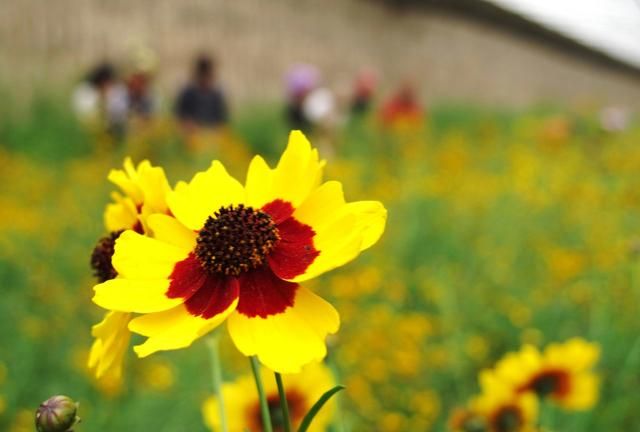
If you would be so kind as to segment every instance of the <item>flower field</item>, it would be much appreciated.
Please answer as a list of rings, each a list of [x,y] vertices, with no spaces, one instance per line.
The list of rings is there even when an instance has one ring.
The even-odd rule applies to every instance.
[[[455,420],[457,411],[493,403],[474,399],[481,391],[479,378],[526,374],[526,354],[512,366],[498,361],[528,344],[540,358],[553,358],[554,344],[578,338],[593,344],[568,352],[574,366],[589,357],[595,372],[592,385],[572,386],[575,398],[565,404],[544,400],[537,406],[531,429],[494,425],[494,431],[632,431],[640,425],[638,386],[640,382],[640,123],[632,122],[624,132],[604,131],[594,113],[545,108],[508,112],[436,105],[423,122],[384,128],[372,117],[348,123],[335,132],[308,136],[326,161],[325,179],[339,179],[349,200],[379,200],[388,210],[386,229],[378,243],[353,262],[304,284],[334,305],[340,315],[341,329],[329,337],[326,363],[335,381],[347,387],[335,397],[330,418],[320,419],[332,432],[475,430]],[[241,111],[229,131],[212,136],[200,133],[185,143],[170,120],[135,126],[125,143],[115,143],[76,124],[57,100],[44,98],[20,113],[3,112],[0,127],[0,264],[0,431],[32,432],[34,409],[52,394],[65,394],[80,402],[81,431],[205,431],[219,423],[206,407],[212,406],[211,370],[206,343],[197,340],[189,350],[165,351],[139,360],[129,349],[122,379],[95,379],[87,367],[92,325],[102,320],[102,311],[92,303],[94,280],[89,263],[96,242],[104,233],[103,211],[113,187],[105,178],[112,168],[121,168],[125,156],[163,166],[172,185],[220,159],[233,176],[244,181],[249,160],[258,152],[272,165],[285,148],[288,133],[276,109],[258,107]],[[250,366],[223,330],[220,347],[224,381],[243,380]]]

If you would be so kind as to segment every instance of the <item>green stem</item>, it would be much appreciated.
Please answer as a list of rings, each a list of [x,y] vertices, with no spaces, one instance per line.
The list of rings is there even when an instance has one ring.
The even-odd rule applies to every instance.
[[[254,378],[256,385],[259,398],[261,415],[263,426],[263,432],[273,432],[270,414],[268,405],[266,397],[262,383],[260,373],[260,366],[256,357],[254,356],[249,357]]]
[[[278,389],[280,400],[280,404],[283,416],[284,432],[291,432],[291,425],[288,404],[285,391],[283,382],[280,373],[275,372],[275,377]]]
[[[220,425],[221,432],[228,432],[228,428],[224,403],[222,392],[222,371],[219,348],[219,337],[217,332],[214,332],[207,340],[207,344],[209,348],[212,372],[212,380],[214,393],[218,402]]]

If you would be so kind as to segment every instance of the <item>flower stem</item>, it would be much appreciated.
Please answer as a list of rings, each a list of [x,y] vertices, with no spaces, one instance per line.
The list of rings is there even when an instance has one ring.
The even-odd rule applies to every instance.
[[[214,393],[218,402],[220,425],[221,432],[228,432],[228,428],[224,403],[222,392],[222,372],[219,348],[219,336],[217,332],[214,332],[207,340],[207,344],[210,354],[212,374],[212,381]]]
[[[269,409],[260,374],[260,366],[256,357],[254,356],[249,357],[253,374],[257,389],[259,398],[261,415],[263,426],[263,432],[273,432],[270,414]]]
[[[287,399],[282,378],[280,373],[275,372],[275,377],[278,389],[280,400],[280,404],[283,416],[284,432],[291,432],[291,424]]]

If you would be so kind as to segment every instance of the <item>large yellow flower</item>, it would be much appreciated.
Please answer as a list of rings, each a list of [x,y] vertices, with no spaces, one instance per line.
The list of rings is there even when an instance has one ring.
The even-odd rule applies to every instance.
[[[196,174],[189,183],[181,182],[166,197],[172,216],[159,214],[149,216],[147,222],[154,235],[154,239],[129,230],[124,232],[116,242],[113,264],[120,277],[95,286],[94,302],[106,309],[146,314],[131,321],[130,330],[148,337],[145,343],[134,348],[140,357],[157,351],[184,348],[226,320],[231,337],[238,349],[247,356],[256,355],[268,367],[281,373],[296,373],[304,364],[322,359],[326,355],[325,336],[338,330],[339,318],[335,309],[327,302],[300,284],[325,272],[345,264],[375,243],[383,233],[387,213],[381,203],[373,201],[345,202],[341,184],[333,180],[321,184],[323,163],[301,132],[291,132],[288,146],[276,167],[272,170],[259,155],[251,162],[244,186],[228,174],[220,162],[214,161],[208,170]]]
[[[548,398],[563,408],[570,410],[585,410],[594,406],[597,401],[599,382],[598,376],[594,373],[593,368],[599,357],[600,351],[599,346],[579,338],[573,338],[564,343],[558,343],[550,344],[542,353],[535,347],[526,344],[519,352],[507,354],[492,371],[484,371],[481,378],[486,386],[492,386],[494,382],[506,383],[518,394],[530,392],[542,398]]]
[[[123,231],[129,229],[139,232],[148,232],[146,228],[146,218],[151,214],[158,212],[164,213],[167,209],[165,196],[170,189],[162,167],[153,167],[146,159],[135,168],[130,158],[124,160],[124,170],[112,170],[107,177],[123,191],[124,196],[114,191],[112,195],[115,202],[108,205],[105,211],[105,226],[110,233],[99,240],[91,256],[91,265],[99,282],[104,282],[115,278],[119,275],[112,264],[115,242]],[[131,335],[128,326],[132,315],[127,312],[109,311],[101,322],[93,326],[92,333],[95,339],[90,352],[88,366],[95,374],[97,378],[110,378],[114,383],[121,379],[122,365]]]
[[[488,388],[483,388],[481,395],[472,400],[470,405],[471,412],[476,414],[483,419],[484,426],[482,430],[488,432],[532,432],[536,431],[536,422],[538,414],[538,403],[535,395],[530,393],[514,394],[508,386],[502,385],[493,385]],[[465,425],[477,426],[479,423],[473,422]],[[457,429],[467,432],[473,431],[473,429]]]
[[[333,387],[335,383],[332,375],[328,368],[320,363],[305,366],[300,374],[288,375],[283,375],[283,379],[286,390],[286,396],[293,428],[297,430],[305,415],[323,393]],[[254,432],[260,432],[264,430],[260,411],[259,401],[256,391],[256,385],[253,377],[250,373],[230,383],[225,383],[222,387],[222,393],[229,432],[243,432],[247,430]],[[282,432],[284,427],[279,395],[273,373],[263,370],[261,374],[272,422],[274,432]],[[217,398],[213,396],[205,401],[202,408],[206,425],[214,431],[220,430],[219,408]],[[316,415],[309,429],[310,432],[322,432],[326,430],[331,421],[334,410],[334,403],[330,399]]]

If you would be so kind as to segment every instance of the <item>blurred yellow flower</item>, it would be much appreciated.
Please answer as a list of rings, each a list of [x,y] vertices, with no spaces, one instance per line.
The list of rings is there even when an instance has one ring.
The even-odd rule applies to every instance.
[[[144,386],[158,392],[163,392],[172,388],[175,380],[173,367],[168,362],[159,360],[151,360],[141,365],[141,381]]]
[[[599,382],[598,376],[594,373],[593,368],[600,355],[599,346],[579,338],[574,338],[562,343],[552,343],[542,353],[536,348],[530,345],[526,345],[518,352],[508,354],[496,364],[495,369],[483,371],[480,377],[483,390],[490,392],[493,387],[501,387],[508,386],[516,394],[532,393],[541,398],[547,398],[567,410],[584,410],[592,408],[597,403]]]
[[[484,389],[481,394],[470,402],[471,411],[476,413],[484,419],[485,429],[480,429],[489,432],[533,432],[537,431],[536,422],[538,414],[538,403],[536,397],[532,393],[514,394],[509,386],[501,385],[494,385],[489,389]]]
[[[34,423],[35,415],[33,410],[27,409],[20,409],[16,414],[12,424],[9,430],[11,432],[33,432],[34,428]]]
[[[128,328],[149,338],[133,350],[142,358],[158,351],[184,348],[225,321],[234,344],[246,356],[256,355],[269,368],[284,373],[293,373],[309,362],[321,360],[326,354],[325,338],[339,329],[339,316],[333,306],[300,284],[347,263],[377,242],[385,228],[386,210],[379,201],[345,202],[341,184],[335,181],[321,183],[324,163],[301,132],[294,131],[276,168],[272,169],[257,155],[250,164],[245,186],[229,175],[221,163],[215,160],[207,171],[197,173],[189,183],[181,182],[166,197],[172,215],[154,214],[146,219],[153,233],[153,238],[128,229],[116,241],[113,265],[119,276],[95,286],[94,302],[105,309],[146,314],[132,320]]]
[[[284,386],[286,390],[286,396],[293,428],[297,429],[305,415],[323,393],[335,386],[335,382],[331,373],[327,367],[320,363],[312,363],[303,368],[301,374],[283,375]],[[249,374],[241,377],[232,382],[223,384],[222,393],[226,414],[229,432],[242,432],[249,430],[253,432],[260,432],[264,430],[261,417],[260,408],[253,376]],[[282,432],[284,427],[278,391],[273,373],[263,368],[261,374],[270,413],[274,432]],[[219,408],[217,398],[213,396],[205,401],[202,408],[205,423],[211,430],[216,431],[220,430]],[[335,408],[332,397],[317,414],[309,429],[310,432],[324,432],[331,422]]]
[[[547,264],[552,275],[561,282],[564,282],[575,277],[580,274],[587,264],[585,256],[577,251],[558,248],[554,248],[547,252]]]

